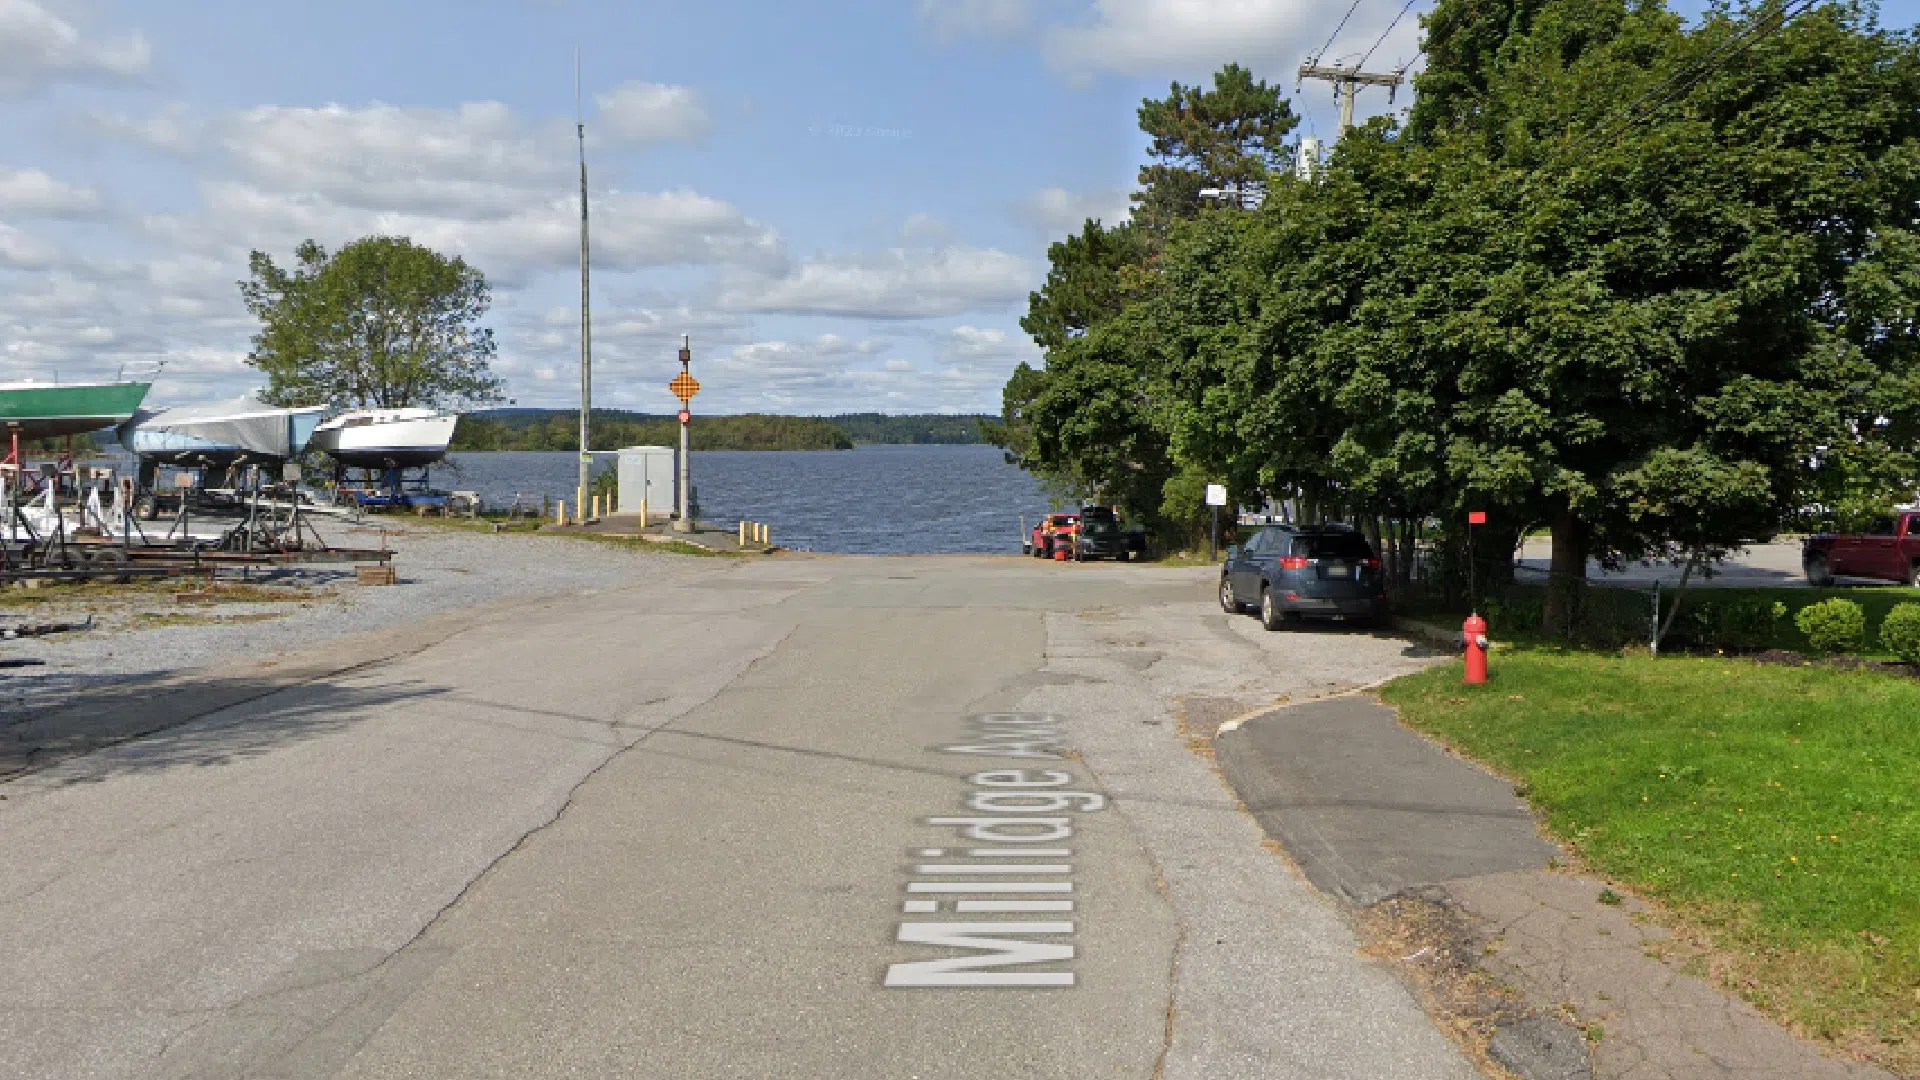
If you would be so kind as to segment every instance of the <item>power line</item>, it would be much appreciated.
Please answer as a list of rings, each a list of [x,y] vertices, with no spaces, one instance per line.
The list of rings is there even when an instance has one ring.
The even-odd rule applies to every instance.
[[[1400,11],[1376,41],[1359,60],[1355,66],[1364,67],[1367,61],[1386,39],[1410,10],[1417,0],[1407,0]]]
[[[1336,26],[1322,49],[1314,53],[1309,63],[1315,65],[1331,46],[1352,15],[1357,9],[1362,0],[1355,0],[1349,9]]]
[[[1726,39],[1646,93],[1609,121],[1605,122],[1574,143],[1569,150],[1616,141],[1619,135],[1654,115],[1659,109],[1683,96],[1707,76],[1724,67],[1772,34],[1784,28],[1789,21],[1813,7],[1819,0],[1785,0],[1777,10],[1777,17],[1764,14],[1756,17]]]

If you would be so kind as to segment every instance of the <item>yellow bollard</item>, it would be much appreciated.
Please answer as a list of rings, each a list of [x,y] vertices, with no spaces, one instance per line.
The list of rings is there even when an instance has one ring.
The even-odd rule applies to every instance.
[[[556,501],[555,510],[555,523],[558,527],[567,525],[566,504],[564,500]]]
[[[643,497],[640,502],[639,511],[640,526],[644,530],[649,524],[649,514],[648,501]]]
[[[602,495],[596,494],[592,498],[592,517],[598,519],[602,517],[601,511],[602,499]]]
[[[743,520],[739,523],[738,532],[738,546],[744,548],[748,542],[748,531],[749,523]]]
[[[770,530],[770,525],[762,523],[760,529],[760,541],[762,546],[771,547]]]
[[[582,525],[586,520],[586,512],[588,507],[587,492],[586,487],[576,487],[576,516]]]

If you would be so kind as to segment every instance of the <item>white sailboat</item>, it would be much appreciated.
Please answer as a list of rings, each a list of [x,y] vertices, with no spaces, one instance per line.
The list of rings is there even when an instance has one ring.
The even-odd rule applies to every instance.
[[[309,445],[331,456],[345,467],[377,469],[412,468],[431,464],[443,459],[452,440],[460,415],[424,408],[352,410],[319,424]]]

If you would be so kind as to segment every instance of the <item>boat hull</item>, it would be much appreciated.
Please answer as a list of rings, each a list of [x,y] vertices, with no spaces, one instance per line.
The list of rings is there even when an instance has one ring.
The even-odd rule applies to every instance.
[[[322,408],[258,411],[204,409],[143,411],[117,431],[121,445],[149,463],[223,467],[242,462],[285,461],[306,450],[325,414]]]
[[[326,453],[343,466],[368,469],[410,468],[433,464],[445,457],[458,420],[458,416],[435,416],[417,419],[398,420],[358,427],[325,427],[314,434],[310,446]]]
[[[72,385],[22,385],[0,386],[0,440],[16,433],[23,441],[87,433],[124,423],[137,411],[151,384],[122,382]]]

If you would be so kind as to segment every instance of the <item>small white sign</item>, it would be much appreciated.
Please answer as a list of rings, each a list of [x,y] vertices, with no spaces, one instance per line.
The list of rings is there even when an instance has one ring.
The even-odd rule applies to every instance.
[[[1227,506],[1227,491],[1224,485],[1218,484],[1208,484],[1206,490],[1206,505],[1213,506]]]

